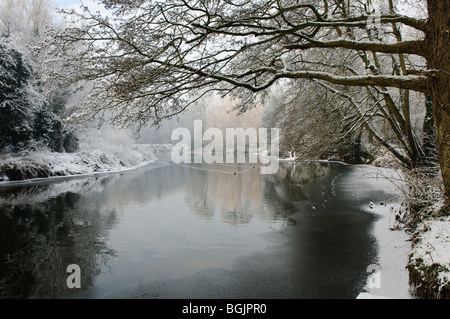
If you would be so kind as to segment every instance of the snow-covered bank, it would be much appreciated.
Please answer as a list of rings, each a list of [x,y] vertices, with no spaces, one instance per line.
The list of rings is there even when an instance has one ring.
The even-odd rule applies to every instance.
[[[377,223],[379,231],[377,236],[384,247],[381,251],[386,253],[384,260],[386,265],[394,265],[398,262],[405,265],[408,272],[408,279],[409,289],[413,297],[423,299],[450,298],[450,218],[443,194],[434,184],[439,185],[439,180],[418,180],[422,177],[415,176],[412,181],[402,171],[389,170],[395,174],[388,174],[389,168],[381,174],[391,186],[395,184],[400,192],[400,207],[390,206],[390,213],[389,224],[386,226],[386,218]],[[380,296],[378,291],[369,290],[369,294],[363,294],[360,298],[375,298]],[[386,207],[377,207],[373,205],[372,210],[381,209],[387,212]],[[420,189],[419,193],[414,193],[413,187]],[[388,285],[392,282],[388,280]]]
[[[379,268],[377,272],[370,276],[367,285],[366,290],[359,295],[356,299],[409,299],[413,297],[410,291],[408,272],[406,268],[408,261],[408,255],[411,249],[410,240],[410,236],[406,233],[404,229],[398,229],[394,227],[395,223],[395,217],[393,213],[399,204],[397,201],[386,203],[370,203],[365,210],[378,216],[378,220],[375,222],[373,230],[379,246],[378,264]],[[389,188],[388,182],[384,184]],[[377,284],[377,275],[379,281]]]
[[[57,153],[44,150],[30,152],[26,152],[10,155],[0,155],[0,184],[4,184],[16,181],[20,181],[59,176],[67,176],[120,171],[127,170],[151,163],[157,159],[155,153],[162,148],[158,145],[142,145],[136,144],[127,148],[103,150],[85,150],[74,153]]]
[[[422,298],[441,298],[446,299],[450,298],[450,216],[426,220],[417,227],[417,231],[413,236],[413,243],[408,266],[412,286],[416,293]]]

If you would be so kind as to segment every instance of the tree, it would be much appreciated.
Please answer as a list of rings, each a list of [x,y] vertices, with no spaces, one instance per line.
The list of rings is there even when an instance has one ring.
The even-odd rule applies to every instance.
[[[347,104],[346,100],[335,94],[334,89],[325,88],[319,83],[314,81],[298,80],[298,87],[290,85],[275,95],[271,94],[266,102],[266,111],[263,118],[265,127],[278,127],[281,131],[280,149],[282,153],[291,155],[295,152],[296,157],[304,159],[333,159],[343,161],[347,163],[366,163],[371,157],[364,150],[362,139],[364,128],[360,123],[368,123],[369,120],[355,113]]]
[[[20,38],[21,41],[28,42],[32,42],[45,34],[45,28],[53,24],[51,12],[52,8],[49,0],[0,0],[0,36],[8,38],[16,36]]]
[[[0,37],[9,37],[15,32],[24,30],[24,26],[26,5],[26,0],[0,0]]]
[[[188,97],[193,90],[210,88],[226,94],[232,93],[239,98],[238,108],[243,112],[253,105],[256,95],[263,95],[266,89],[281,80],[312,79],[341,86],[378,88],[377,93],[388,99],[391,88],[397,88],[407,95],[410,90],[429,94],[432,99],[440,166],[446,194],[450,196],[450,104],[449,100],[450,56],[449,26],[450,2],[443,0],[426,0],[427,17],[423,18],[396,13],[394,3],[389,0],[387,6],[379,5],[375,12],[371,1],[317,0],[274,0],[264,1],[237,0],[233,1],[205,0],[134,1],[122,0],[101,0],[106,7],[114,11],[114,17],[103,17],[86,9],[84,15],[80,16],[82,27],[71,28],[56,36],[58,52],[71,50],[73,44],[83,43],[86,50],[75,58],[78,67],[77,80],[96,80],[98,90],[90,111],[97,113],[109,108],[115,111],[116,118],[124,124],[151,121],[157,122],[189,106]],[[320,62],[320,57],[335,49],[353,52],[372,59],[353,60],[348,63],[357,73],[325,66],[318,71],[311,62]],[[374,25],[393,27],[392,37],[381,41],[375,36],[367,37],[368,31]],[[398,71],[386,70],[371,62],[395,54],[400,62]],[[406,40],[398,36],[399,30],[408,30],[414,36]],[[315,61],[304,61],[305,51],[315,57]],[[410,58],[422,61],[421,66],[409,62]],[[398,116],[392,108],[387,118]]]
[[[2,137],[0,143],[0,151],[11,146],[18,147],[23,147],[27,145],[32,135],[32,121],[30,109],[33,102],[31,96],[35,95],[28,85],[29,80],[31,76],[31,68],[28,62],[24,59],[22,54],[16,50],[0,42],[0,136]]]
[[[34,72],[33,64],[27,54],[16,49],[9,42],[0,40],[0,134],[2,138],[0,142],[0,151],[17,151],[27,148],[39,146],[49,147],[51,150],[60,152],[65,151],[72,152],[78,149],[78,140],[70,127],[66,126],[58,115],[58,104],[54,101],[49,100],[42,94],[41,89],[33,76]]]
[[[34,47],[45,38],[45,28],[53,23],[50,12],[51,8],[49,0],[22,0],[18,1],[6,0],[0,0],[0,131],[2,138],[0,142],[0,151],[18,151],[26,148],[43,146],[59,152],[65,151],[72,152],[78,148],[78,141],[72,129],[61,121],[65,116],[65,109],[70,92],[60,87],[55,87],[50,79],[43,80],[41,75],[45,73],[45,66],[41,61],[41,56],[30,48]]]

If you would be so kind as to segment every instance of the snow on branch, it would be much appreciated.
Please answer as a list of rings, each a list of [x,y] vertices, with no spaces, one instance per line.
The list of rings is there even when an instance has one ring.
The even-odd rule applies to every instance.
[[[76,66],[72,74],[63,74],[59,76],[77,81],[95,81],[99,92],[93,95],[99,103],[91,103],[95,113],[107,109],[117,109],[117,115],[136,120],[161,119],[184,110],[192,91],[213,88],[224,94],[249,95],[264,91],[280,79],[317,79],[340,85],[393,87],[426,92],[435,73],[419,68],[417,74],[400,75],[390,72],[366,75],[367,65],[350,65],[356,72],[349,74],[348,69],[315,64],[332,49],[365,52],[377,52],[389,54],[412,54],[421,58],[424,45],[423,40],[390,42],[368,37],[367,21],[369,13],[363,8],[351,15],[330,13],[341,8],[336,7],[277,0],[265,1],[200,1],[170,0],[162,2],[142,0],[135,6],[124,0],[102,0],[110,8],[115,9],[117,14],[107,18],[97,14],[86,11],[79,28],[74,26],[52,36],[55,55]],[[403,24],[423,31],[425,27],[424,21],[394,14],[380,16],[380,24]],[[62,52],[77,52],[69,62]],[[303,53],[308,56],[306,60],[302,57]]]
[[[317,41],[306,37],[302,37],[308,41],[308,43],[288,45],[284,48],[292,50],[300,49],[302,50],[312,48],[343,48],[355,50],[368,51],[386,53],[396,53],[411,54],[422,55],[424,54],[422,49],[424,42],[420,40],[414,41],[405,41],[393,43],[386,43],[362,41],[348,40],[340,39],[342,40],[328,41]]]

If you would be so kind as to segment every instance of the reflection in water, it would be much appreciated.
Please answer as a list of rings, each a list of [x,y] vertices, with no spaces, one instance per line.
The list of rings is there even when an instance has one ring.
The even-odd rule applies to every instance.
[[[312,162],[300,165],[290,164],[282,164],[276,175],[261,175],[258,167],[246,164],[232,164],[210,165],[204,164],[200,167],[191,165],[186,177],[189,181],[185,185],[185,199],[192,211],[199,216],[206,218],[212,218],[216,211],[220,212],[223,221],[237,225],[243,223],[248,223],[253,216],[266,220],[287,219],[287,212],[296,212],[292,202],[308,199],[303,190],[303,185],[331,172],[331,167],[327,164]]]
[[[184,175],[170,170],[164,169],[150,179],[157,182],[148,183],[136,174],[128,174],[125,184],[121,175],[72,180],[46,185],[34,185],[8,189],[0,191],[0,298],[54,298],[74,292],[67,288],[66,280],[69,275],[66,271],[67,266],[76,263],[82,270],[81,287],[93,286],[94,277],[99,274],[101,267],[106,264],[111,256],[115,256],[115,250],[109,247],[106,238],[109,230],[117,226],[120,213],[129,202],[141,203],[158,199],[175,189]]]
[[[333,175],[338,166],[313,162],[299,165],[281,164],[277,175],[261,175],[258,168],[247,164],[223,165],[163,165],[95,178],[73,179],[46,184],[0,189],[0,298],[49,298],[66,297],[79,292],[66,288],[66,267],[70,264],[78,264],[82,270],[81,283],[84,290],[93,291],[88,297],[99,297],[94,292],[108,282],[117,292],[126,287],[124,283],[135,285],[167,276],[187,276],[207,267],[224,267],[225,262],[266,249],[268,245],[260,235],[271,230],[296,225],[310,236],[297,243],[301,248],[315,238],[319,238],[310,248],[321,243],[316,230],[322,226],[306,221],[311,215],[293,216],[306,207],[302,203],[315,200],[318,191],[308,186],[319,178]],[[340,231],[330,227],[330,219],[320,218],[327,231]],[[326,254],[326,247],[317,247]],[[121,278],[123,272],[130,273]],[[330,215],[331,220],[338,217]],[[314,227],[306,229],[306,225]]]
[[[201,170],[194,166],[188,172],[185,194],[185,199],[192,211],[199,216],[206,218],[212,218],[217,211],[224,222],[234,225],[247,224],[254,215],[269,220],[273,219],[273,216],[260,216],[268,211],[263,209],[263,177],[258,169],[248,165],[241,164],[231,165],[223,164],[221,165],[202,165]],[[196,188],[191,186],[196,184]]]
[[[32,186],[1,192],[0,220],[0,297],[5,298],[53,298],[67,294],[69,290],[66,284],[66,268],[69,264],[76,263],[80,265],[84,272],[80,282],[84,286],[92,285],[93,277],[98,274],[99,266],[107,261],[114,252],[106,246],[103,240],[106,229],[113,227],[116,220],[115,211],[104,212],[85,205],[83,195],[100,185],[104,180],[97,180],[84,182],[60,185]],[[56,190],[60,186],[69,187],[63,190]]]

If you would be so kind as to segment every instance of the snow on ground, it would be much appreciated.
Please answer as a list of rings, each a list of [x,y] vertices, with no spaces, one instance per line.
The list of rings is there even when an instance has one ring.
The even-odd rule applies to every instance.
[[[401,172],[387,168],[377,167],[376,174],[368,173],[372,177],[377,179],[377,184],[382,183],[383,187],[393,193],[399,193],[398,201],[383,203],[369,202],[366,209],[381,217],[374,225],[374,231],[380,247],[378,262],[381,268],[379,274],[380,283],[379,287],[370,287],[372,280],[368,280],[368,287],[356,299],[399,298],[403,299],[416,298],[448,298],[450,286],[450,216],[444,217],[441,213],[446,204],[442,196],[431,196],[433,200],[423,215],[424,220],[412,233],[405,228],[401,228],[396,216],[399,211],[406,192],[405,176]]]
[[[366,286],[357,297],[357,299],[411,299],[413,297],[410,291],[408,272],[406,268],[408,261],[408,255],[411,248],[410,237],[403,229],[396,227],[395,212],[400,208],[402,197],[402,186],[391,181],[397,180],[398,172],[392,169],[379,167],[375,167],[371,165],[358,165],[361,169],[356,172],[354,178],[366,180],[367,184],[363,187],[364,191],[383,191],[390,195],[385,200],[381,201],[374,200],[366,203],[361,209],[369,214],[373,215],[377,218],[373,225],[372,232],[377,241],[378,251],[377,260],[375,264],[368,267],[367,271],[372,273],[368,278]],[[358,196],[354,189],[355,196]]]
[[[143,145],[138,144],[123,148],[118,148],[103,150],[94,149],[92,150],[84,150],[74,153],[57,153],[45,150],[25,152],[12,155],[0,155],[0,183],[29,180],[32,179],[59,176],[66,176],[88,174],[108,172],[121,171],[138,167],[147,164],[156,160],[155,151],[156,146],[150,145]]]
[[[446,271],[441,271],[439,277],[443,283],[450,283],[450,227],[450,217],[445,217],[447,218],[426,221],[421,226],[424,230],[420,236],[420,242],[413,248],[414,258],[422,258],[424,264],[430,266],[434,264],[439,264],[446,268]]]
[[[439,291],[444,287],[448,288],[450,284],[450,216],[440,218],[427,220],[418,227],[418,232],[417,239],[411,252],[410,264],[414,266],[421,276],[425,278],[430,277],[429,270],[437,271],[437,275],[434,279]]]
[[[408,260],[408,255],[411,249],[410,236],[402,229],[394,229],[395,221],[394,212],[400,204],[395,201],[381,204],[379,203],[369,203],[367,211],[373,213],[379,217],[374,226],[373,230],[378,242],[379,248],[378,264],[380,267],[378,275],[380,280],[379,285],[373,285],[373,278],[369,278],[366,291],[357,297],[357,299],[376,299],[380,298],[399,299],[409,299],[413,297],[410,291],[408,274],[406,267]]]

